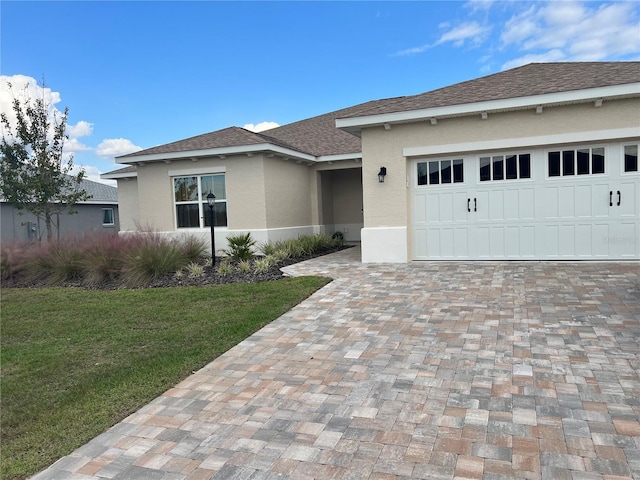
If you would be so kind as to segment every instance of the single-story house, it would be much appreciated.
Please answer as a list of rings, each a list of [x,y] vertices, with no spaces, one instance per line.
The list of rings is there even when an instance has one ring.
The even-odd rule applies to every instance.
[[[115,187],[92,181],[84,178],[80,186],[92,197],[87,200],[77,203],[73,208],[75,214],[61,213],[54,217],[54,236],[61,237],[89,232],[111,233],[115,234],[119,232],[118,202],[118,193]],[[1,241],[34,241],[46,236],[46,229],[44,221],[39,222],[35,216],[25,210],[20,211],[11,204],[0,199]]]
[[[171,234],[186,232],[209,236],[208,193],[215,194],[216,245],[225,245],[224,236],[248,231],[260,242],[319,232],[342,232],[348,241],[361,241],[363,262],[404,262],[416,260],[512,260],[640,259],[640,172],[637,161],[640,144],[640,62],[592,62],[531,64],[416,95],[372,101],[258,133],[232,127],[136,152],[116,159],[127,167],[102,176],[118,181],[122,231],[144,227]]]

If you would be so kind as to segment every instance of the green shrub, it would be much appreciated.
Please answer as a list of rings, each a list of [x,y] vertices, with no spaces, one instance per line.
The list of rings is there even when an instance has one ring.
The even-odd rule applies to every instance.
[[[193,262],[191,262],[185,268],[188,273],[189,277],[194,278],[198,278],[203,276],[204,274],[204,267],[201,265],[197,263]]]
[[[180,241],[181,245],[181,249],[186,261],[189,262],[199,263],[205,256],[208,250],[207,244],[202,239],[191,236],[184,236]]]
[[[240,260],[242,261],[238,262],[237,267],[238,271],[239,271],[243,273],[248,273],[250,272],[252,268],[251,263],[249,260]]]
[[[254,273],[258,274],[260,273],[264,273],[270,270],[274,265],[273,261],[272,261],[271,257],[262,257],[264,258],[256,259],[253,264]]]
[[[233,271],[233,266],[229,261],[225,260],[220,263],[216,269],[216,273],[222,277],[230,275]]]
[[[223,253],[231,259],[235,261],[247,260],[251,260],[255,255],[253,248],[256,244],[255,240],[252,238],[250,233],[246,233],[233,236],[227,237],[228,249],[223,250]]]
[[[126,265],[123,270],[123,280],[125,285],[131,287],[137,287],[145,285],[166,275],[171,274],[187,264],[179,243],[165,239],[150,233],[148,238],[144,238],[139,242],[134,243],[133,247],[127,253],[125,261]]]

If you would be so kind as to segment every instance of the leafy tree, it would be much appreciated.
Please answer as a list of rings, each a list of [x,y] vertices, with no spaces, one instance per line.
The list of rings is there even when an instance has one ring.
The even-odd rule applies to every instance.
[[[55,109],[50,116],[49,109],[51,105],[42,98],[32,100],[29,95],[25,95],[22,101],[14,96],[12,106],[16,118],[15,127],[3,111],[0,115],[0,123],[2,127],[2,139],[0,145],[0,195],[19,210],[26,210],[45,223],[48,242],[53,238],[53,227],[58,227],[54,219],[61,213],[76,214],[73,207],[77,203],[91,198],[81,186],[85,173],[84,168],[72,175],[73,159],[72,155],[63,155],[64,142],[68,139],[66,131],[68,108],[61,114]],[[12,85],[8,82],[8,88],[12,91]]]

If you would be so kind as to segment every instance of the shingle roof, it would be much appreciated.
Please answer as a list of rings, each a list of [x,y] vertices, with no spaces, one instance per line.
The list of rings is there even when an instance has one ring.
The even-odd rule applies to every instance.
[[[117,203],[118,199],[117,188],[112,186],[92,181],[84,178],[81,183],[81,188],[85,190],[92,197],[86,202],[97,203],[95,202]]]
[[[640,62],[584,62],[580,63],[535,63],[416,95],[372,101],[292,123],[259,134],[237,127],[231,127],[140,151],[119,157],[125,161],[141,156],[156,154],[163,154],[268,143],[316,156],[323,156],[356,153],[361,151],[361,138],[335,127],[336,119],[391,113],[512,98],[570,91],[640,82]]]
[[[399,112],[512,98],[531,96],[640,82],[640,62],[569,62],[565,63],[534,63],[491,75],[467,81],[417,95],[401,97],[379,102],[365,113],[347,115],[340,118],[346,118],[364,115],[373,115]]]

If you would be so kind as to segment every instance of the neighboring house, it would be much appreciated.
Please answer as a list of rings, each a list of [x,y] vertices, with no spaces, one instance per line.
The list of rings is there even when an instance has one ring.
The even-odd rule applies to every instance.
[[[84,179],[81,186],[92,198],[77,204],[73,207],[75,214],[62,213],[54,216],[54,236],[58,238],[88,232],[118,233],[119,229],[118,206],[118,188]],[[1,242],[14,241],[28,241],[46,237],[46,227],[43,220],[39,222],[35,216],[25,210],[20,211],[11,204],[1,200],[0,207]]]
[[[117,161],[130,166],[102,176],[118,180],[122,229],[151,228],[169,234],[198,233],[205,238],[209,233],[207,193],[216,194],[216,245],[224,245],[225,235],[249,231],[259,242],[318,232],[343,231],[347,240],[362,241],[362,262],[405,262],[413,260],[502,259],[560,260],[565,259],[640,259],[640,174],[637,161],[640,142],[640,62],[597,62],[532,64],[421,94],[370,102],[258,133],[233,127],[118,157]]]

